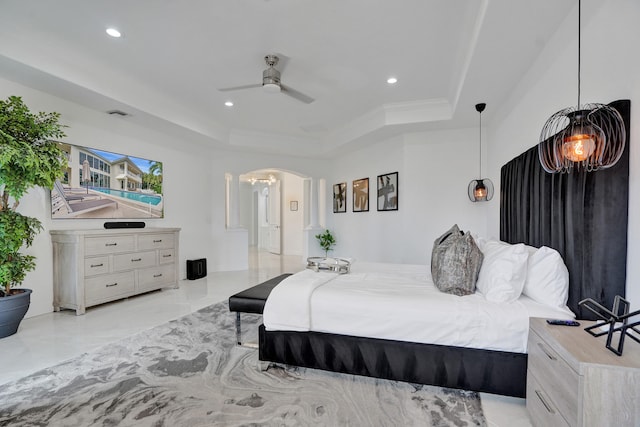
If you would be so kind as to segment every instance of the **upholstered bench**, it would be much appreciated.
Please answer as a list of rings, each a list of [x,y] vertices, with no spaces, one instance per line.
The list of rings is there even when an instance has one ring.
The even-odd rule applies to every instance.
[[[286,273],[268,280],[229,297],[229,308],[231,312],[236,312],[236,335],[238,345],[241,345],[241,313],[247,313],[262,314],[267,299],[274,287],[287,277],[292,273]]]

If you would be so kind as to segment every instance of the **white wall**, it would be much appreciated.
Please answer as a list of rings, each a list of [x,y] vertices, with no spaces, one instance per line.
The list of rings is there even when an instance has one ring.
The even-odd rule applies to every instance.
[[[634,310],[640,308],[640,265],[637,261],[640,257],[640,149],[638,143],[640,136],[640,58],[637,53],[640,30],[637,22],[640,17],[640,3],[636,0],[610,0],[601,2],[590,1],[582,5],[582,102],[608,103],[618,99],[631,99],[630,162],[629,215],[626,295]],[[576,23],[577,9],[563,24],[515,91],[511,100],[494,116],[489,139],[489,171],[498,177],[500,166],[537,143],[540,130],[547,119],[558,110],[574,105],[577,101],[577,32]],[[487,220],[489,233],[499,234],[499,210],[496,204],[491,207]]]
[[[445,131],[414,133],[385,141],[335,160],[327,184],[327,226],[334,232],[337,242],[333,255],[373,261],[420,264],[430,264],[433,241],[456,222],[463,230],[486,235],[486,210],[488,205],[500,203],[498,197],[487,203],[472,203],[467,197],[467,185],[478,175],[478,128]],[[377,176],[398,171],[398,211],[377,212]],[[353,204],[352,180],[369,177],[370,212],[352,212]],[[347,182],[347,213],[332,213],[332,185],[340,182]]]
[[[225,225],[225,171],[237,176],[246,171],[267,168],[280,168],[286,170],[295,170],[310,176],[323,170],[323,161],[313,161],[284,156],[267,156],[249,153],[215,150],[201,143],[175,139],[155,131],[131,124],[124,118],[107,115],[0,78],[0,96],[4,99],[11,95],[21,96],[32,111],[56,111],[61,113],[61,123],[68,125],[66,142],[155,160],[163,162],[165,207],[163,219],[145,221],[148,227],[181,227],[180,248],[180,277],[186,277],[185,259],[207,258],[209,271],[241,270],[248,268],[248,239],[246,230],[226,230]],[[104,221],[87,219],[65,220],[50,219],[49,192],[41,189],[33,189],[23,200],[19,209],[21,213],[39,218],[46,229],[35,238],[34,245],[25,252],[37,256],[36,269],[27,275],[23,286],[34,290],[28,317],[52,311],[53,298],[52,279],[52,249],[49,230],[79,228],[85,229],[102,228]]]
[[[284,172],[286,173],[282,173],[283,178],[283,182],[281,198],[282,204],[282,220],[281,224],[282,228],[282,254],[287,255],[302,255],[303,251],[303,219],[305,206],[303,200],[303,179],[293,174]],[[290,201],[297,201],[297,212],[290,209]]]

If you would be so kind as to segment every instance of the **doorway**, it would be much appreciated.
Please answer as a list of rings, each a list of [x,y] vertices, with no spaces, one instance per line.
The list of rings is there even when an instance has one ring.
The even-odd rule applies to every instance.
[[[239,205],[241,225],[247,228],[249,233],[249,247],[274,254],[288,256],[302,255],[304,235],[304,179],[301,175],[277,169],[262,169],[240,175],[240,194]]]

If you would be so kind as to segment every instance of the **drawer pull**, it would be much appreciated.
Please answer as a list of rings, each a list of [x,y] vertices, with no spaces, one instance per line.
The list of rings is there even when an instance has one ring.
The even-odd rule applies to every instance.
[[[155,278],[162,277],[162,274],[156,274],[152,276]]]
[[[542,343],[538,343],[538,345],[545,354],[550,360],[557,360],[555,356],[549,352],[546,348]]]
[[[113,287],[118,285],[117,281],[116,283],[104,285],[107,287]]]
[[[105,243],[105,246],[109,247],[110,246],[117,246],[117,243]]]
[[[550,414],[555,414],[555,412],[550,404],[546,402],[545,398],[543,396],[542,392],[538,391],[540,390],[535,390],[535,392],[538,397],[546,409]]]
[[[90,266],[91,268],[100,267],[104,266],[104,264],[102,263],[98,264],[91,264]]]
[[[167,255],[163,255],[163,258],[167,258],[172,256],[169,254]]]
[[[153,240],[153,243],[158,243],[162,242],[162,239],[157,239],[159,240]]]
[[[139,258],[135,259],[131,259],[131,262],[138,262],[142,260],[142,258]]]

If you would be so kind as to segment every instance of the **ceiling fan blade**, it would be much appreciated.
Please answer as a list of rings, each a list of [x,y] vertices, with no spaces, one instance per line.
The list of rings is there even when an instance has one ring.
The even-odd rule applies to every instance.
[[[285,94],[290,96],[298,100],[307,104],[314,102],[314,99],[298,91],[287,86],[281,84],[281,91]]]
[[[258,83],[259,84],[255,84],[239,86],[223,88],[220,88],[217,90],[222,91],[230,91],[246,89],[261,87],[262,87],[262,84]]]

